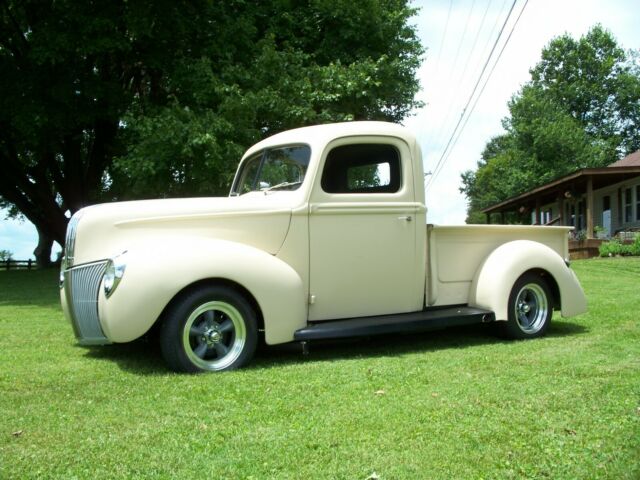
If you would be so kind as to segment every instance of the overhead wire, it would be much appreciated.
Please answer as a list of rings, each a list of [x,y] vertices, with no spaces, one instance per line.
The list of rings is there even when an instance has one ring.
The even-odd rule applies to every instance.
[[[458,120],[440,157],[432,171],[433,173],[428,180],[426,187],[432,184],[435,178],[441,169],[444,159],[461,124],[468,108],[474,96],[493,55],[493,54],[497,47],[515,7],[517,0],[513,0],[512,4],[489,54],[486,60],[469,97],[467,100]]]
[[[455,54],[452,68],[446,82],[447,85],[451,84],[456,68],[461,48],[464,42],[465,37],[468,30],[469,23],[472,16],[476,1],[477,0],[473,0],[470,8],[460,40]],[[436,137],[439,138],[443,132],[444,127],[448,122],[451,111],[452,110],[448,110],[444,120],[441,124]],[[452,89],[447,98],[447,103],[450,103],[452,98],[456,94]]]
[[[437,78],[437,74],[439,69],[442,52],[444,48],[444,44],[446,37],[453,4],[453,0],[450,0],[449,5],[448,11],[442,36],[439,50],[434,68],[434,72],[433,74],[434,78]]]
[[[499,12],[495,17],[495,19],[491,29],[486,39],[486,41],[482,49],[475,66],[473,72],[477,73],[482,63],[482,59],[484,58],[495,32],[497,26],[498,26],[500,18],[502,18],[505,8],[507,4],[508,0],[503,0],[502,4],[500,7]]]
[[[457,81],[455,88],[451,91],[454,96],[456,92],[460,91],[468,69],[477,46],[479,37],[483,30],[487,15],[493,0],[489,0],[482,16],[479,27],[477,29],[475,37],[471,44],[471,47],[464,63],[464,67]],[[449,108],[444,118],[440,123],[440,126],[437,133],[433,138],[433,144],[438,145],[449,124],[450,115],[454,109]],[[446,101],[448,105],[451,102],[450,97]],[[468,26],[468,22],[465,28],[465,30]]]
[[[484,83],[468,113],[457,136],[454,141],[447,157],[450,155],[463,132],[468,122],[486,87],[489,82],[494,71],[520,19],[529,0],[525,0],[524,4],[518,16],[515,21],[509,34],[497,58],[487,76]]]

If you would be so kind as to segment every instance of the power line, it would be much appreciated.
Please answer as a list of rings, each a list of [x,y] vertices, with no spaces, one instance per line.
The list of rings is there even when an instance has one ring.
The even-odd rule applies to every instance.
[[[455,88],[452,92],[460,91],[468,68],[471,62],[471,59],[476,48],[479,36],[483,29],[487,14],[489,10],[493,0],[489,0],[486,7],[476,34],[466,60],[464,63],[464,68],[459,78]],[[453,109],[448,109],[444,119],[441,123],[438,132],[434,137],[434,144],[438,145],[440,140],[445,132],[449,119],[450,115]],[[490,35],[492,35],[495,28],[496,21]]]
[[[495,31],[499,23],[499,19],[502,18],[505,8],[507,4],[507,0],[503,0],[501,7],[500,5],[499,13],[496,15],[495,20],[485,43],[483,47],[479,56],[478,61],[473,71],[477,73],[482,62],[482,59],[488,50]]]
[[[452,10],[453,0],[450,0],[449,5],[447,16],[445,23],[445,27],[443,33],[440,44],[440,46],[436,62],[434,69],[434,79],[436,76],[439,68],[441,55],[444,48],[444,43],[446,36],[448,28],[451,12]]]
[[[456,51],[452,68],[447,80],[446,85],[450,84],[452,82],[455,71],[458,61],[461,48],[464,42],[465,37],[468,30],[469,23],[475,6],[476,0],[473,0],[466,20],[462,35],[458,44]],[[441,125],[438,131],[437,137],[439,137],[443,131],[445,125],[447,124],[451,110],[448,110],[444,120]],[[452,90],[447,98],[447,103],[450,103],[452,96],[456,94]]]
[[[442,163],[439,170],[434,169],[429,184],[431,184],[435,178],[439,174],[462,134],[465,128],[467,123],[480,99],[502,55],[505,50],[516,27],[529,1],[525,0],[524,4],[509,33],[492,67],[487,76],[481,89],[463,123],[461,128],[453,142],[450,149]]]
[[[445,156],[461,124],[465,114],[477,89],[502,35],[517,2],[517,0],[514,0],[497,37],[486,61],[470,95],[463,109],[451,135],[433,171],[434,173],[430,178],[427,186],[431,184],[439,172],[444,161]]]
[[[458,140],[461,136],[465,128],[467,123],[480,99],[504,51],[523,12],[527,5],[528,0],[525,0],[525,2],[501,50],[486,79],[467,116],[466,117],[458,134],[454,141],[447,157],[451,154]]]

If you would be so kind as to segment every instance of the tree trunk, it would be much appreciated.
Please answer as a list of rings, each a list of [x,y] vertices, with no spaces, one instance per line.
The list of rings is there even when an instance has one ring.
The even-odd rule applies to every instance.
[[[38,244],[34,252],[38,266],[41,268],[46,268],[51,266],[51,255],[53,243],[52,237],[43,232],[44,231],[37,227],[38,235]]]

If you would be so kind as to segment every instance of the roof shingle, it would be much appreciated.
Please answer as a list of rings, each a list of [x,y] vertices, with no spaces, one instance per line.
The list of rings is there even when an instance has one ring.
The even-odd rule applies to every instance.
[[[636,166],[640,166],[640,150],[635,152],[628,155],[622,159],[615,162],[609,165],[608,167],[621,167]]]

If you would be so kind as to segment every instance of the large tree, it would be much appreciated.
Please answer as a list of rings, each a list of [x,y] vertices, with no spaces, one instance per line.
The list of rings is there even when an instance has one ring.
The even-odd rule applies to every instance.
[[[640,148],[640,65],[636,51],[625,52],[616,42],[611,34],[600,26],[596,26],[577,41],[568,35],[555,38],[543,49],[541,61],[531,70],[531,79],[509,102],[510,115],[502,121],[506,133],[490,140],[483,152],[476,171],[467,171],[462,174],[462,191],[469,198],[468,222],[485,222],[480,210],[580,168],[604,166],[623,156]]]
[[[262,137],[290,127],[337,120],[362,119],[402,120],[414,106],[418,83],[415,75],[422,51],[409,20],[414,12],[404,0],[370,0],[359,2],[340,0],[246,2],[242,1],[210,2],[205,0],[152,2],[134,1],[0,1],[0,148],[0,157],[5,170],[0,178],[0,200],[15,214],[22,214],[36,225],[41,239],[37,259],[43,262],[48,258],[53,240],[62,244],[68,213],[98,201],[155,196],[224,194],[237,161],[245,147]]]

